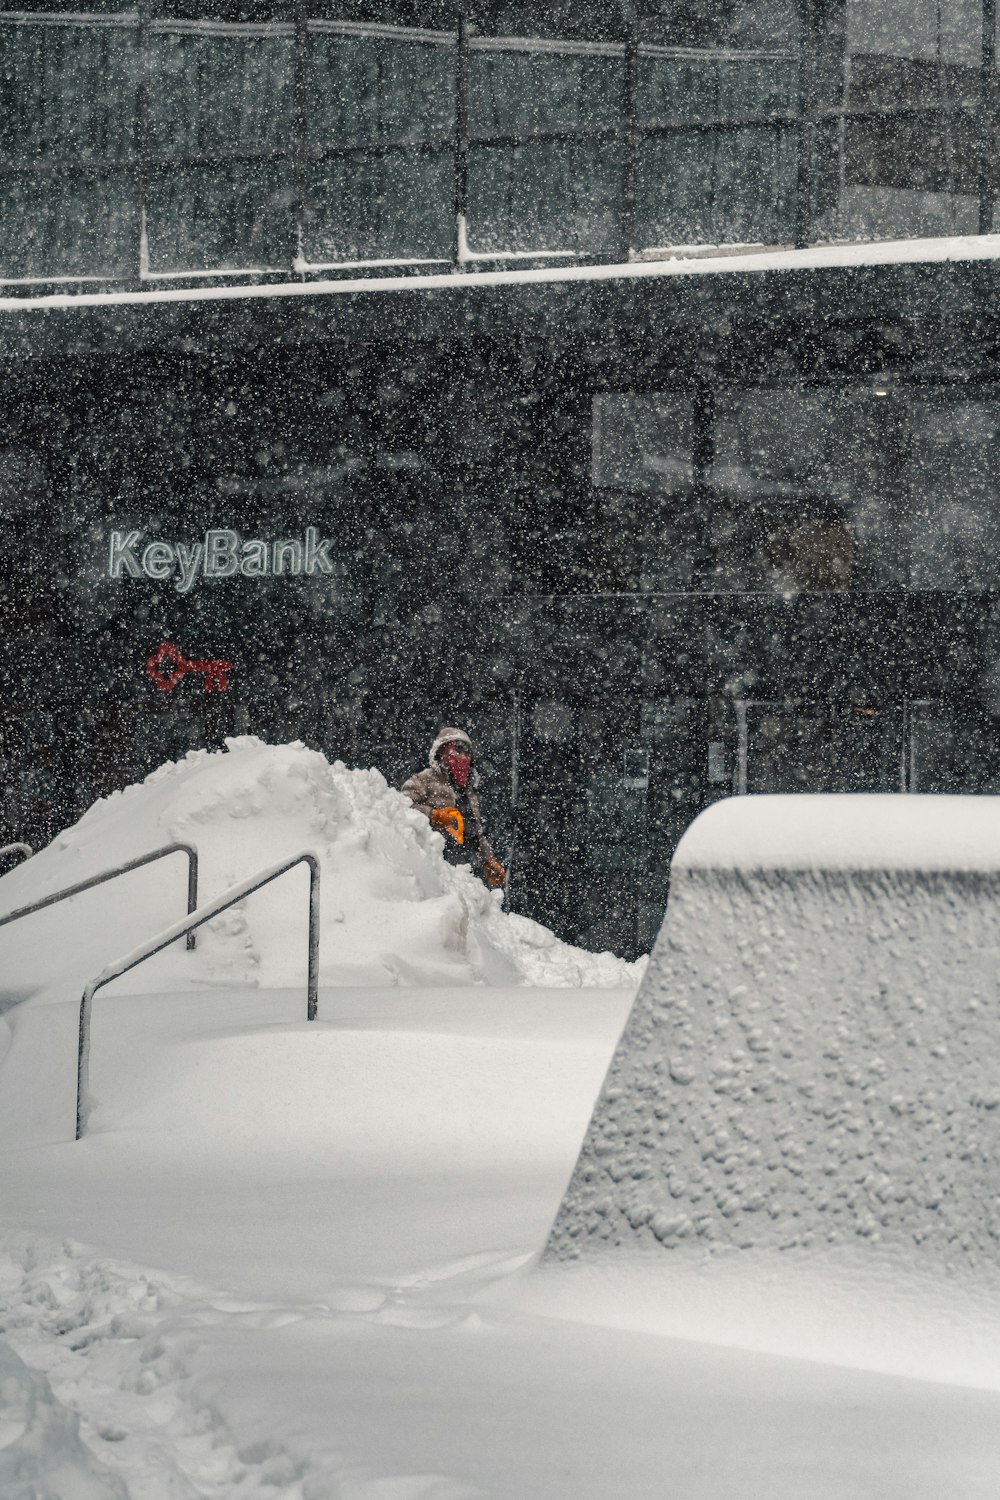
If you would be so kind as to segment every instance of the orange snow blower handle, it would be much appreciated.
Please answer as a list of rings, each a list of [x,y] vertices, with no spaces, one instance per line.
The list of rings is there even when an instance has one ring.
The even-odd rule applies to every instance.
[[[433,827],[451,838],[460,845],[464,845],[464,817],[456,807],[433,808],[430,816],[430,820]]]

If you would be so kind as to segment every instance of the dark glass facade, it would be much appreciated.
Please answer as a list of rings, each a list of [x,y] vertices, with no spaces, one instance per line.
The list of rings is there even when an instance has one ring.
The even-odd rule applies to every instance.
[[[459,19],[453,7],[269,0],[144,0],[136,7],[0,9],[0,279],[13,283],[87,278],[137,284],[181,277],[314,277],[391,262],[411,272],[540,258],[568,262],[650,256],[708,246],[767,246],[989,232],[995,227],[997,155],[996,0],[737,0],[566,6],[472,4]]]
[[[513,906],[587,946],[642,952],[659,926],[673,847],[700,807],[723,794],[783,790],[997,791],[1000,738],[1000,530],[995,499],[1000,455],[1000,271],[975,248],[868,265],[863,247],[822,268],[779,256],[765,268],[699,269],[699,250],[992,230],[995,15],[979,5],[688,2],[625,19],[612,8],[492,6],[461,27],[431,6],[154,8],[0,13],[0,48],[8,105],[2,121],[0,444],[0,753],[4,767],[0,834],[40,841],[105,792],[196,746],[239,732],[305,740],[398,782],[420,765],[439,721],[466,722],[481,748],[485,810],[502,859],[513,857]],[[650,257],[674,245],[693,254],[654,273],[489,282],[475,270]],[[161,691],[146,666],[164,640],[195,660],[230,660],[228,691],[205,691],[197,672]],[[359,266],[414,277],[394,287],[357,279]],[[344,272],[350,287],[307,285]]]

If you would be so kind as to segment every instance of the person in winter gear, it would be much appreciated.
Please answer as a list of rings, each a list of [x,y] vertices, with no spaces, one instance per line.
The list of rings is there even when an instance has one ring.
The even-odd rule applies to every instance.
[[[479,864],[482,877],[490,889],[502,889],[506,883],[505,871],[495,856],[484,831],[477,792],[478,777],[473,767],[474,756],[471,740],[466,732],[453,726],[442,726],[430,747],[428,768],[413,775],[404,783],[402,790],[411,800],[416,810],[424,814],[445,839],[445,856],[451,864]]]

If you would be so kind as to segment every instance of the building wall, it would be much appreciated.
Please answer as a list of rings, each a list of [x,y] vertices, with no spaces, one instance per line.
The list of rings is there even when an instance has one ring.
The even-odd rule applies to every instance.
[[[487,815],[504,859],[514,850],[514,906],[586,945],[641,952],[660,919],[672,847],[707,801],[738,790],[995,790],[1000,684],[994,491],[1000,411],[993,336],[980,308],[997,303],[987,283],[949,269],[947,282],[825,281],[804,312],[794,277],[758,285],[756,311],[740,277],[716,282],[711,306],[660,285],[643,289],[644,326],[614,292],[611,304],[560,295],[559,315],[542,331],[535,313],[555,291],[512,292],[485,303],[426,294],[421,319],[398,310],[399,338],[376,291],[326,340],[316,331],[332,314],[304,308],[311,336],[266,303],[256,325],[214,323],[215,348],[184,351],[208,326],[158,313],[129,344],[127,310],[37,333],[66,351],[9,366],[3,394],[2,545],[10,562],[0,703],[6,772],[5,833],[45,839],[100,794],[195,746],[241,732],[306,740],[354,764],[375,764],[396,784],[423,762],[429,737],[444,718],[467,723],[481,749]],[[211,528],[234,528],[242,538],[300,538],[309,524],[330,541],[331,574],[200,579],[185,594],[169,579],[107,577],[111,531],[192,546]],[[194,673],[164,693],[147,676],[146,661],[165,639],[192,658],[232,660],[228,691],[206,693]],[[821,359],[820,326],[841,362]],[[957,345],[946,347],[935,318],[951,325]],[[779,310],[787,335],[765,340]],[[962,342],[961,315],[979,338]]]

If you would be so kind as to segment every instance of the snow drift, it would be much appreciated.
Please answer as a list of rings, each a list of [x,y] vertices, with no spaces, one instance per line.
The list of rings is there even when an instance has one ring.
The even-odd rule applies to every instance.
[[[1000,798],[801,796],[734,799],[711,807],[688,831],[675,856],[668,914],[610,1069],[546,1250],[548,1261],[665,1262],[673,1268],[760,1260],[772,1280],[828,1267],[866,1266],[866,1286],[893,1295],[905,1278],[979,1295],[996,1288],[1000,1222],[1000,1016],[996,998],[1000,947]],[[995,1298],[991,1327],[1000,1331]]]
[[[225,752],[197,751],[152,773],[146,780],[98,802],[71,828],[0,882],[0,910],[9,910],[177,839],[195,844],[199,854],[201,903],[260,868],[307,849],[319,855],[322,871],[321,983],[328,985],[485,984],[613,987],[637,983],[639,970],[608,954],[595,955],[569,947],[540,925],[510,913],[469,871],[448,866],[442,858],[443,839],[376,770],[351,770],[298,743],[277,747],[246,737],[228,740]],[[183,914],[186,872],[181,854],[0,929],[0,998],[54,989],[62,996]],[[183,942],[127,977],[118,987],[150,990],[211,984],[285,986],[305,982],[307,873],[301,868],[218,919],[199,935],[197,952],[185,953]]]

